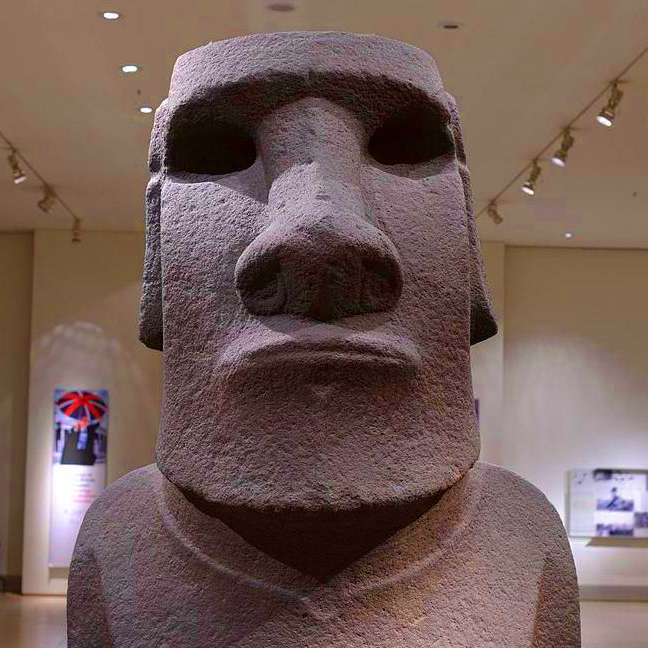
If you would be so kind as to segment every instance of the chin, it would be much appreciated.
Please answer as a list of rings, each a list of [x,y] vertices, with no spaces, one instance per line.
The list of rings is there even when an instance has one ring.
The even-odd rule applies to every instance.
[[[458,397],[455,391],[431,394],[418,373],[409,370],[399,373],[402,379],[394,380],[394,373],[385,367],[362,372],[357,365],[337,369],[311,367],[308,373],[302,365],[266,371],[256,368],[254,372],[222,376],[216,392],[219,397],[201,404],[202,411],[189,416],[181,407],[165,407],[156,453],[158,465],[167,478],[193,499],[210,506],[262,511],[343,512],[403,503],[447,489],[469,470],[479,455],[479,440],[470,388]]]

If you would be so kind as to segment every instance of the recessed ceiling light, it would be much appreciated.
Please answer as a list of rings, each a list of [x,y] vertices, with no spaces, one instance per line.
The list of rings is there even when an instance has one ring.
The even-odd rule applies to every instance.
[[[442,21],[437,24],[438,28],[449,30],[455,30],[459,29],[463,27],[463,23],[456,21]]]
[[[118,20],[121,16],[118,12],[114,11],[103,11],[101,14],[102,18],[109,21],[113,21]]]
[[[153,112],[153,108],[151,106],[147,105],[144,105],[139,107],[139,112],[145,114],[149,114]]]
[[[570,232],[566,232],[564,235],[565,238],[567,239],[571,239],[573,236],[574,235]]]
[[[272,2],[267,5],[267,8],[272,11],[281,12],[290,12],[295,10],[295,5],[291,2],[287,2]]]
[[[139,70],[139,66],[138,66],[134,64],[127,64],[121,66],[121,71],[126,74],[129,74],[137,72]]]

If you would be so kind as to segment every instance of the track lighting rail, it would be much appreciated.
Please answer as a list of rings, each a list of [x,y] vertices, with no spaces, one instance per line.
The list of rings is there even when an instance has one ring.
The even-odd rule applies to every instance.
[[[14,179],[14,183],[18,185],[17,179],[16,168],[12,162],[12,158],[16,164],[18,169],[22,172],[19,162],[29,169],[33,176],[39,180],[43,188],[43,198],[36,203],[42,211],[49,213],[57,201],[64,208],[72,219],[72,242],[80,242],[80,226],[81,220],[64,199],[60,196],[21,152],[16,147],[0,129],[0,138],[4,141],[9,153],[9,162]],[[27,177],[23,174],[19,182],[22,182]]]
[[[533,158],[526,164],[492,197],[488,199],[485,205],[478,210],[476,216],[478,217],[488,212],[490,206],[494,204],[498,205],[499,198],[521,179],[525,174],[534,170],[534,166],[541,157],[563,137],[566,130],[571,130],[574,124],[598,102],[606,93],[614,91],[618,84],[622,83],[621,78],[648,53],[648,45],[637,55],[618,73],[614,79],[610,82],[587,103],[568,123],[564,125],[556,135],[539,150]],[[618,105],[619,97],[614,106]],[[502,221],[496,221],[497,224]]]

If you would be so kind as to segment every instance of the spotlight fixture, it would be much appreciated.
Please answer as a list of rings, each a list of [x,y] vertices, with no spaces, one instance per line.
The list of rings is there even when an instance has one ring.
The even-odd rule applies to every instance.
[[[139,107],[139,112],[143,114],[149,114],[153,112],[153,108],[149,105],[143,105]]]
[[[52,188],[48,185],[43,185],[43,195],[42,199],[38,201],[37,205],[42,211],[46,213],[50,213],[55,205],[56,199],[56,195]]]
[[[73,216],[72,232],[72,236],[71,243],[81,243],[81,223],[79,217]]]
[[[542,170],[537,161],[533,159],[531,171],[527,180],[522,186],[521,189],[525,194],[532,196],[535,194],[535,185],[540,175]]]
[[[574,143],[574,139],[571,133],[570,128],[566,128],[563,132],[563,138],[560,146],[552,156],[551,161],[553,164],[561,168],[566,166],[568,152]]]
[[[102,11],[101,13],[101,17],[105,20],[110,21],[114,21],[118,20],[121,16],[118,12],[114,11]]]
[[[618,81],[614,81],[611,85],[610,95],[607,103],[599,113],[596,118],[599,124],[608,127],[612,127],[616,114],[616,110],[623,96],[623,92],[618,88]]]
[[[122,73],[126,74],[130,74],[135,73],[139,70],[139,66],[134,64],[124,64],[126,65],[122,65],[120,69],[121,69]]]
[[[495,201],[493,201],[488,204],[487,211],[488,216],[492,219],[495,224],[498,225],[502,223],[503,219],[499,213]]]
[[[7,159],[12,172],[13,180],[13,184],[19,184],[25,181],[27,177],[20,165],[18,159],[17,151],[15,149],[11,149],[11,151]]]

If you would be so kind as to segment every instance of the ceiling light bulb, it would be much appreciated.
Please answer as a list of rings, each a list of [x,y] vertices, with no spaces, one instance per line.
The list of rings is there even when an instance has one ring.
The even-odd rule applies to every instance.
[[[574,139],[569,128],[568,128],[563,131],[563,138],[559,149],[552,155],[551,161],[553,164],[561,168],[566,166],[568,152],[574,143]]]
[[[602,125],[608,127],[612,127],[616,114],[616,110],[623,96],[623,92],[618,87],[618,79],[611,84],[610,95],[607,104],[602,109],[596,117],[597,122]]]
[[[119,13],[115,11],[103,11],[101,15],[103,19],[110,21],[118,20],[121,17]]]
[[[42,199],[38,201],[37,205],[43,212],[47,213],[51,212],[55,204],[56,199],[56,195],[52,189],[48,185],[44,185],[43,191],[44,191]]]
[[[122,66],[121,67],[121,71],[126,74],[136,73],[139,69],[138,65],[132,64],[127,64]]]
[[[574,235],[570,232],[566,232],[564,235],[566,239],[571,239],[573,236]]]
[[[521,189],[525,194],[532,196],[535,194],[535,185],[541,173],[541,168],[538,164],[536,160],[533,160],[532,165],[531,171],[528,178],[522,186]]]
[[[566,155],[560,151],[558,151],[552,156],[551,161],[554,165],[562,168],[566,166]]]
[[[612,114],[605,108],[597,115],[596,119],[600,124],[607,127],[611,127],[613,124],[614,116],[613,112]]]
[[[497,204],[493,201],[488,205],[487,209],[487,213],[496,225],[502,224],[503,220],[497,209]]]
[[[149,114],[153,112],[153,108],[151,106],[147,105],[140,106],[139,111],[139,112],[145,114]]]
[[[8,162],[12,171],[13,181],[14,184],[19,184],[25,181],[27,178],[18,161],[17,152],[13,149],[8,157]]]

